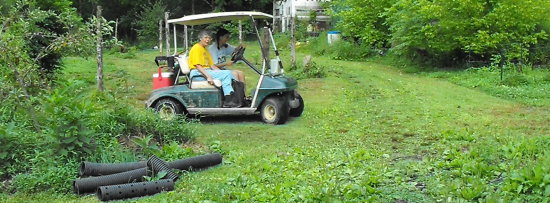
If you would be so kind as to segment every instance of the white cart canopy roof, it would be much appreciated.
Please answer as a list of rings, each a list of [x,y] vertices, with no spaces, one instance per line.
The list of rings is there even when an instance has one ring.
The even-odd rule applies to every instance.
[[[173,19],[168,20],[168,23],[172,23],[191,26],[193,25],[197,25],[214,23],[227,21],[238,20],[249,20],[251,16],[255,19],[265,19],[272,18],[274,16],[260,12],[248,11],[238,11],[236,12],[226,12],[212,13],[192,15],[186,16],[181,18]]]

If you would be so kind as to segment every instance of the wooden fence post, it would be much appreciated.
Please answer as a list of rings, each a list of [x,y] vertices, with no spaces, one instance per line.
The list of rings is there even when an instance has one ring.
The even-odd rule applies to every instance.
[[[102,16],[102,10],[101,6],[97,6],[97,14],[96,12],[97,18],[96,16],[97,21],[96,34],[97,42],[96,46],[97,56],[97,62],[98,66],[97,73],[97,82],[99,91],[103,92],[104,90],[103,77],[103,66],[102,45],[102,26],[101,22]]]
[[[262,55],[264,59],[265,63],[267,63],[268,67],[270,65],[269,63],[270,55],[269,53],[270,49],[269,50],[270,44],[270,38],[268,28],[262,28],[261,31],[261,39],[263,47],[262,48]]]
[[[243,21],[239,20],[239,42],[241,45],[243,41],[242,26],[242,22]]]
[[[118,25],[119,21],[117,17],[115,24],[115,32],[114,36],[117,41],[118,41]]]
[[[163,24],[163,20],[159,20],[159,48],[158,46],[159,50],[161,56],[163,51],[162,35]]]
[[[168,25],[169,12],[165,12],[165,32],[166,48],[166,56],[169,56],[170,54],[170,46],[169,42],[170,44],[169,33],[170,35],[169,30],[169,23]]]

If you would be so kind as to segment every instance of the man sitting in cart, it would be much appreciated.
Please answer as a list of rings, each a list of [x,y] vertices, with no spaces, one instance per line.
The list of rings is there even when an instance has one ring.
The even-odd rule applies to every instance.
[[[214,64],[225,65],[232,64],[232,61],[230,60],[231,56],[235,49],[236,48],[228,43],[231,33],[227,30],[221,27],[215,34],[214,42],[209,46],[208,50],[211,54],[214,62]],[[237,70],[232,70],[238,81],[245,83],[245,79],[243,71]]]
[[[191,78],[198,75],[203,76],[207,80],[209,84],[214,85],[213,79],[217,79],[220,80],[222,84],[222,90],[224,95],[226,99],[224,103],[224,107],[239,107],[240,105],[236,103],[232,103],[233,99],[227,99],[234,91],[232,86],[232,82],[235,78],[230,70],[220,70],[220,67],[227,65],[231,65],[232,62],[221,64],[215,65],[211,55],[206,48],[212,40],[212,38],[209,31],[203,29],[198,36],[200,41],[191,48],[189,53],[188,62],[189,66],[191,70],[190,75]]]

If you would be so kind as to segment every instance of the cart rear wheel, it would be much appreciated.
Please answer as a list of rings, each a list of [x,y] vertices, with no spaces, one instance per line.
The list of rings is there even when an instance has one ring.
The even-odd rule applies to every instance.
[[[264,101],[261,106],[260,110],[260,114],[263,122],[276,125],[277,124],[284,124],[287,120],[289,115],[289,111],[288,102],[283,99],[282,97],[277,96],[273,96],[264,100]]]
[[[165,98],[167,99],[162,99],[157,102],[155,106],[155,110],[159,113],[160,118],[164,120],[171,120],[175,119],[177,115],[179,115],[183,113],[183,108],[181,104],[173,99],[171,99]]]

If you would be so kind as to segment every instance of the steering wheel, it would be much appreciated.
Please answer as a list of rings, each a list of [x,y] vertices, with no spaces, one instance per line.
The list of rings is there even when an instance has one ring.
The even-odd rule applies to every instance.
[[[231,61],[235,62],[239,60],[242,60],[244,57],[244,53],[246,48],[242,46],[240,46],[236,48],[235,49],[231,55]]]

